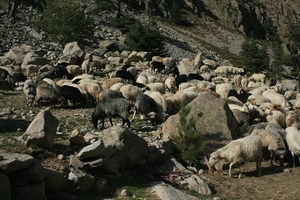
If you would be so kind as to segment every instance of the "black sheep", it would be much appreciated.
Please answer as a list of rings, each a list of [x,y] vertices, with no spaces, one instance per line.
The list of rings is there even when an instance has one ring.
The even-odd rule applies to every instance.
[[[21,82],[25,82],[27,80],[27,76],[24,75],[23,72],[11,72],[7,78],[8,83],[9,83],[12,88],[14,87],[15,83]]]
[[[150,118],[150,119],[153,126],[155,122],[155,118],[157,111],[157,109],[155,100],[151,97],[145,94],[142,93],[138,95],[135,102],[135,112],[133,118],[135,117],[135,113],[138,112],[146,116],[146,118]]]
[[[161,71],[165,69],[165,65],[161,62],[157,61],[152,61],[150,64],[150,68],[153,73],[161,72]]]
[[[128,71],[119,70],[117,71],[116,72],[115,76],[123,79],[129,81],[135,82],[135,77]]]
[[[188,74],[187,79],[188,81],[195,80],[204,80],[204,79],[201,75],[193,73],[189,73],[191,74]]]
[[[64,97],[60,94],[58,90],[50,86],[45,85],[41,85],[36,88],[36,94],[35,98],[37,105],[41,106],[40,105],[40,101],[43,100],[50,101],[50,105],[53,106],[55,106],[55,104],[60,103],[61,106],[65,106],[66,105],[66,101]]]
[[[176,86],[178,88],[180,84],[188,81],[187,76],[186,74],[182,74],[180,75],[175,78]]]
[[[60,93],[65,99],[70,101],[72,103],[73,107],[75,107],[77,103],[81,103],[82,107],[85,107],[87,103],[87,102],[84,96],[80,91],[79,89],[71,86],[65,85],[64,85],[59,89]]]
[[[102,124],[101,129],[104,129],[104,119],[108,117],[111,125],[113,127],[112,118],[117,117],[121,117],[123,121],[122,127],[123,126],[124,126],[126,122],[129,129],[130,127],[130,122],[128,118],[131,108],[130,102],[127,100],[123,98],[114,98],[112,99],[104,100],[100,100],[97,104],[95,109],[92,114],[92,122],[94,126],[95,130],[96,129],[98,124],[98,120],[100,119]]]

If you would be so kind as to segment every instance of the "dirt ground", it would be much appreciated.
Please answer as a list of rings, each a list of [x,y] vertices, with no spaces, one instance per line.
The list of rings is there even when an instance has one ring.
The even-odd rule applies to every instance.
[[[300,193],[299,189],[300,183],[300,168],[298,164],[294,169],[286,162],[283,168],[277,163],[272,167],[269,160],[262,162],[262,176],[258,178],[255,169],[255,163],[251,162],[244,164],[241,168],[243,176],[239,180],[237,168],[234,168],[232,178],[228,178],[228,169],[224,169],[222,175],[210,175],[205,168],[204,173],[199,175],[209,186],[213,193],[211,196],[202,196],[203,199],[211,199],[214,197],[220,197],[222,200],[227,199],[264,199],[281,200],[285,199],[290,200],[295,199],[300,199]],[[34,115],[30,116],[30,112],[36,113],[41,109],[37,107],[30,108],[26,106],[26,101],[22,91],[10,91],[0,89],[0,114],[5,109],[9,108],[13,110],[10,118],[5,115],[0,115],[0,147],[0,152],[8,151],[7,143],[12,142],[25,131],[31,120],[33,119]],[[62,128],[62,132],[70,133],[73,128],[79,127],[88,130],[92,130],[92,124],[87,120],[94,107],[70,109],[63,109],[58,107],[52,109],[54,115],[65,123]],[[58,159],[58,154],[65,153],[74,153],[75,149],[67,148],[62,145],[56,145],[54,150],[50,151],[38,150],[31,150],[25,149],[24,152],[29,152],[37,158],[47,167],[55,169],[63,169],[68,171],[68,163]],[[60,143],[68,138],[63,135],[56,137],[56,143]],[[12,146],[11,151],[16,152],[21,151]],[[149,130],[143,129],[140,130],[134,129],[140,133]],[[13,120],[13,115],[20,116]],[[28,116],[23,121],[22,116]],[[74,121],[79,118],[79,122]]]

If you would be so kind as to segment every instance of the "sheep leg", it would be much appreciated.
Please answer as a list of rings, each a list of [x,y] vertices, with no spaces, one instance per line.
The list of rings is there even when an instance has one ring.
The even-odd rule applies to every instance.
[[[261,177],[261,158],[259,158],[261,157],[257,158],[256,163],[256,170],[258,170],[258,176]]]
[[[127,117],[124,122],[123,121],[124,125],[126,120],[126,122],[129,129],[130,127],[130,122]]]
[[[237,162],[236,161],[231,163],[230,162],[229,169],[229,176],[231,179],[232,175],[232,168]]]
[[[112,127],[113,125],[114,127],[111,116],[109,119],[109,121]]]
[[[293,168],[295,168],[295,156],[293,152],[290,153],[292,153],[293,161]]]
[[[275,155],[273,150],[270,151],[271,165],[274,166],[273,161],[275,161]]]
[[[136,109],[134,109],[133,116],[131,121],[133,121],[135,119],[136,111],[137,113]]]
[[[101,118],[102,126],[101,128],[104,129],[104,117]]]

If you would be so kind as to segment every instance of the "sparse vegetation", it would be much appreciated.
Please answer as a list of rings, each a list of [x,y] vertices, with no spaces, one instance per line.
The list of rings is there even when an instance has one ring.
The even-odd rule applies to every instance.
[[[164,44],[164,39],[157,26],[156,22],[152,20],[148,23],[143,25],[140,21],[137,21],[130,27],[130,31],[126,34],[125,44],[128,48],[128,50],[142,51],[146,51],[151,52],[153,56],[157,55],[164,56],[166,55]]]
[[[77,41],[83,44],[89,44],[94,33],[95,24],[93,19],[82,10],[79,1],[67,0],[55,0],[48,3],[41,14],[38,18],[36,22],[36,26],[46,32],[46,38],[48,41],[57,42],[63,46],[69,42]]]
[[[201,136],[201,130],[197,130],[195,126],[196,122],[194,118],[189,118],[188,120],[187,116],[189,113],[191,109],[191,107],[185,106],[182,104],[181,108],[178,114],[179,114],[179,118],[178,133],[176,134],[172,134],[171,138],[176,148],[179,152],[179,156],[181,160],[185,162],[187,165],[196,167],[200,168],[199,167],[204,164],[201,162],[202,158],[202,152],[205,146],[205,144]]]

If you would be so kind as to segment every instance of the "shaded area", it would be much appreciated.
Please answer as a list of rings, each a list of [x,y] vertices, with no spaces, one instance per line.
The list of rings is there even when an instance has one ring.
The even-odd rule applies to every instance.
[[[0,119],[0,134],[5,133],[20,131],[25,131],[31,122],[31,121],[20,119]]]

